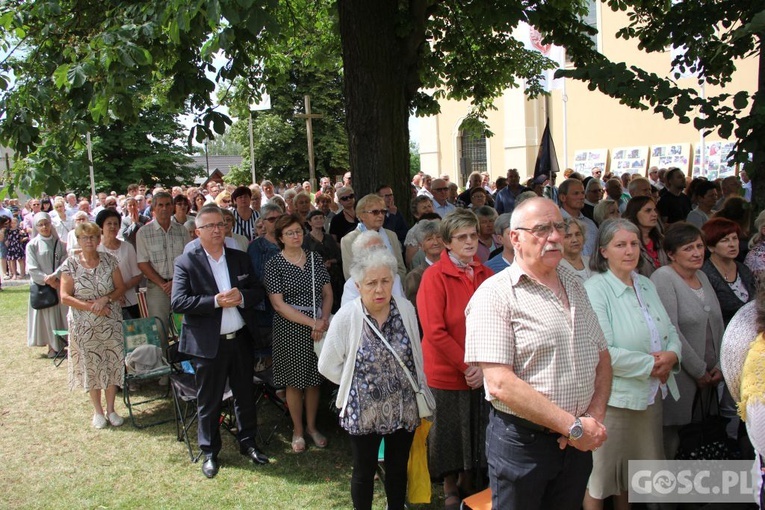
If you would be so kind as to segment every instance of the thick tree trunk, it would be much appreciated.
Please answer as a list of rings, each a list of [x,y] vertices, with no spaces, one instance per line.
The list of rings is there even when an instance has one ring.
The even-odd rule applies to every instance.
[[[759,133],[754,135],[754,139],[757,140],[757,147],[753,153],[753,169],[747,173],[751,179],[752,189],[752,202],[754,209],[752,216],[752,222],[759,213],[765,209],[765,133]],[[759,56],[758,81],[758,86],[757,97],[752,107],[752,112],[758,111],[763,100],[762,94],[765,94],[765,52],[760,50]],[[765,34],[761,34],[759,38],[760,47],[765,39]]]
[[[376,190],[380,184],[392,185],[398,207],[408,215],[410,197],[408,110],[410,97],[407,88],[411,61],[406,48],[406,40],[398,36],[400,16],[396,0],[338,0],[339,15],[344,67],[346,114],[346,123],[349,139],[350,164],[354,190],[358,198]]]

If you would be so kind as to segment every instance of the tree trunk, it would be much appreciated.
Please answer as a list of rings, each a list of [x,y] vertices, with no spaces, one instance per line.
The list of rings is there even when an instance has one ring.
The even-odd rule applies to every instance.
[[[759,213],[765,209],[765,133],[752,134],[757,142],[756,148],[753,152],[753,166],[752,170],[748,172],[752,187],[752,196],[751,200],[754,210],[752,216],[752,222]],[[759,55],[758,62],[759,66],[758,71],[758,91],[751,112],[755,112],[759,110],[763,100],[762,94],[765,94],[765,53],[761,49]],[[765,34],[761,34],[759,38],[760,49],[765,39]]]
[[[378,185],[385,184],[392,186],[397,205],[404,215],[408,215],[410,199],[410,175],[408,118],[410,95],[407,87],[412,67],[406,39],[399,36],[399,21],[402,14],[397,10],[398,2],[394,0],[338,0],[339,19],[344,68],[344,85],[346,108],[346,125],[349,141],[349,156],[353,187],[357,198],[376,191]]]

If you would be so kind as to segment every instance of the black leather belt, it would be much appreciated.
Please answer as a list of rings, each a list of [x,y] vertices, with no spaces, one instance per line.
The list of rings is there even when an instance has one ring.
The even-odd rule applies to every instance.
[[[546,434],[561,434],[553,430],[524,419],[514,415],[509,414],[493,408],[494,412],[506,421],[525,428]]]
[[[234,332],[223,335],[220,335],[220,340],[230,340],[235,339],[238,334],[240,333],[241,329]]]

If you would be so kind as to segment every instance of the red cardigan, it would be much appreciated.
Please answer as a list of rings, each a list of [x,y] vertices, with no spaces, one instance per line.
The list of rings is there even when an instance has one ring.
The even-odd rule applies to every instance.
[[[474,269],[474,282],[470,281],[464,273],[456,267],[445,249],[440,259],[424,272],[417,296],[417,310],[423,332],[422,341],[424,368],[428,383],[431,388],[447,390],[469,390],[463,372],[469,367],[464,361],[466,328],[465,309],[470,299],[480,284],[493,274],[492,270],[481,264],[479,258],[475,255],[474,260],[479,263]]]

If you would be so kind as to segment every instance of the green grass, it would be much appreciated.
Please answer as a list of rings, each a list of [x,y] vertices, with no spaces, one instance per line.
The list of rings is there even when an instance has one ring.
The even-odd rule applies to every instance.
[[[91,427],[92,409],[85,392],[68,390],[66,362],[56,369],[45,356],[46,348],[29,348],[26,344],[28,286],[6,287],[0,294],[0,508],[230,508],[302,509],[351,508],[349,485],[351,470],[350,448],[346,436],[323,401],[318,423],[329,439],[328,449],[320,450],[310,445],[306,453],[296,456],[290,449],[291,426],[283,420],[271,443],[263,447],[273,461],[267,466],[255,466],[240,456],[232,436],[223,432],[222,468],[214,480],[203,478],[200,463],[190,463],[184,443],[176,442],[174,422],[142,430],[132,427],[128,422],[122,427],[97,430]],[[441,490],[433,485],[433,504],[412,506],[417,509],[442,508]],[[266,426],[279,417],[268,407],[260,407],[259,420]],[[384,490],[378,482],[375,491],[375,508],[385,508]],[[159,414],[172,413],[172,401],[168,399],[160,402],[153,411]],[[117,411],[127,417],[125,406],[118,399]]]

